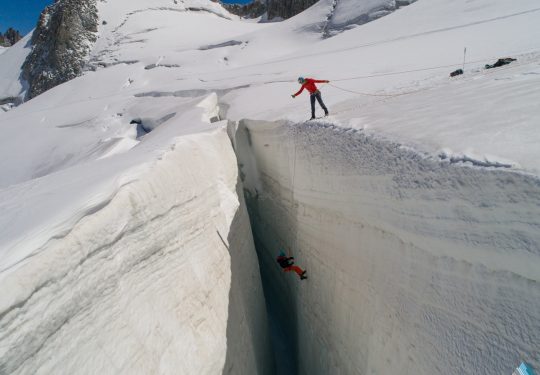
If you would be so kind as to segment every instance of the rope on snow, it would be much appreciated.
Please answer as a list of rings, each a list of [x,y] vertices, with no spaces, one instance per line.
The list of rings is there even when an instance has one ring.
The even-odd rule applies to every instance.
[[[395,97],[412,94],[420,92],[429,90],[430,88],[421,89],[419,90],[401,93],[391,94],[380,94],[366,93],[352,90],[337,86],[330,83],[328,83],[328,85],[340,90],[347,92],[365,96],[384,97]]]

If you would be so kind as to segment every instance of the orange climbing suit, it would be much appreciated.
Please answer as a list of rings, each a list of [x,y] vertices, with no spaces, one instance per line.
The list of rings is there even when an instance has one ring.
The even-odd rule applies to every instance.
[[[293,265],[283,269],[283,272],[296,272],[299,276],[303,276],[302,275],[304,271],[299,267],[295,265]]]

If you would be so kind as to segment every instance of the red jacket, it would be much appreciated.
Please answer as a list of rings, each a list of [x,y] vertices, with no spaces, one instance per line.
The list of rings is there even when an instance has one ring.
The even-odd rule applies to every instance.
[[[323,80],[317,80],[309,78],[306,78],[300,89],[294,96],[298,96],[302,93],[304,89],[306,89],[312,94],[316,93],[318,90],[315,84],[316,83],[326,83],[329,81]]]
[[[280,265],[284,269],[289,267],[293,265],[294,263],[294,257],[278,256],[276,259],[276,260]]]

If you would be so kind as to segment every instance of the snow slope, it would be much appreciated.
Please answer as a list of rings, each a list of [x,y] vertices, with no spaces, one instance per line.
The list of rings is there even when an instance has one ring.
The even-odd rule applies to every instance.
[[[5,50],[1,53],[0,64],[0,103],[10,101],[20,101],[24,98],[25,84],[21,77],[22,70],[22,66],[31,48],[29,44],[31,39],[32,33],[30,33],[13,46]]]
[[[247,188],[264,280],[275,287],[266,290],[273,322],[283,322],[294,334],[286,346],[299,373],[465,373],[508,373],[523,359],[538,367],[539,275],[538,223],[539,119],[540,9],[536,1],[475,0],[421,0],[384,17],[329,38],[324,29],[336,8],[332,0],[323,0],[287,22],[260,24],[244,22],[207,0],[118,0],[99,3],[100,27],[86,73],[0,116],[0,283],[4,292],[0,295],[0,373],[273,373],[260,276],[241,188]],[[333,86],[321,87],[333,116],[326,121],[302,124],[309,114],[307,96],[291,99],[299,75],[330,79]],[[3,95],[21,95],[20,67],[28,50],[20,43],[0,56]],[[308,267],[311,277],[304,285],[278,272],[272,259],[279,246],[291,247],[300,264]],[[512,65],[486,73],[481,67],[509,54],[519,59]],[[464,46],[468,51],[465,76],[450,80],[447,73],[461,66]],[[356,0],[340,0],[340,8],[367,11],[353,6]],[[248,119],[238,133],[233,122]],[[238,142],[247,128],[252,136]],[[234,150],[241,162],[240,174]]]
[[[70,230],[45,243],[31,257],[10,267],[3,262],[2,283],[8,293],[2,294],[2,373],[146,373],[158,370],[162,373],[218,373],[225,364],[228,303],[231,276],[229,253],[216,234],[216,228],[226,237],[238,204],[236,196],[236,172],[225,166],[235,166],[223,156],[232,157],[227,139],[215,133],[199,137],[183,139],[161,157],[147,174],[122,182],[108,202],[88,212]],[[198,183],[191,189],[176,182],[187,175]],[[92,353],[92,366],[82,366],[88,353]],[[196,151],[203,143],[212,151],[203,154]],[[177,353],[191,353],[189,362]],[[191,164],[181,163],[189,157]],[[156,196],[170,198],[157,201]],[[217,164],[216,154],[223,162]],[[220,208],[208,211],[208,206]],[[238,248],[234,251],[250,251]],[[207,225],[192,225],[202,222]]]
[[[0,297],[0,373],[172,373],[266,373],[273,368],[266,333],[266,315],[257,263],[242,195],[237,191],[237,163],[223,124],[210,124],[206,119],[216,110],[212,100],[203,101],[211,92],[159,99],[142,95],[154,77],[146,65],[112,64],[99,69],[58,87],[3,115],[0,121],[5,137],[2,142],[1,187],[0,281],[3,292]],[[181,28],[183,12],[158,8],[159,17],[149,18],[145,28],[169,18]],[[222,22],[214,13],[193,11],[196,22]],[[120,4],[102,4],[101,14],[110,17]],[[156,88],[164,85],[166,78],[153,80]],[[202,37],[200,45],[210,40]],[[129,88],[137,81],[139,88]],[[215,3],[206,8],[219,8]]]
[[[417,2],[385,17],[300,50],[295,53],[264,64],[246,67],[243,71],[252,80],[253,72],[265,68],[267,75],[249,89],[228,94],[223,100],[232,103],[228,116],[233,119],[245,118],[267,120],[286,118],[295,121],[306,119],[309,115],[307,99],[298,98],[293,102],[285,93],[295,93],[297,87],[292,81],[298,76],[312,76],[331,80],[333,84],[344,89],[369,94],[412,94],[395,97],[375,97],[342,91],[331,86],[322,88],[323,96],[343,127],[363,127],[390,135],[392,139],[402,142],[416,144],[417,134],[430,134],[422,139],[424,150],[437,155],[444,149],[450,149],[455,154],[501,161],[536,173],[540,170],[538,148],[531,145],[539,142],[540,133],[531,131],[533,124],[538,122],[537,96],[538,58],[540,30],[538,26],[540,10],[535,1],[503,2],[479,1],[472,3],[464,1],[450,2],[436,0],[432,2]],[[481,70],[486,63],[491,63],[504,56],[517,56],[519,66],[492,72],[485,72]],[[401,103],[407,103],[423,119],[420,124],[413,119],[406,121],[399,117]],[[462,66],[464,45],[468,50],[466,75],[456,80],[448,79],[448,73]],[[516,123],[500,112],[519,113],[523,120]],[[486,127],[476,127],[480,123],[488,125],[491,143],[477,141],[486,134]],[[387,115],[401,122],[399,127],[391,126],[385,121]],[[466,129],[476,142],[463,142],[462,133]],[[366,112],[372,110],[378,114],[385,113],[383,117],[364,117]],[[487,106],[495,108],[498,113],[476,111]],[[255,100],[263,94],[273,96],[271,101]],[[432,111],[425,116],[424,109],[431,103]],[[411,70],[422,70],[405,74],[391,74]],[[448,110],[449,116],[441,115],[440,109]],[[467,105],[474,96],[475,106]],[[373,78],[348,79],[375,75]],[[478,81],[483,83],[475,96],[475,90],[480,86]],[[427,103],[425,98],[437,96]],[[512,95],[516,89],[522,95]],[[489,98],[485,95],[488,90],[492,94]],[[461,113],[453,114],[457,108]]]

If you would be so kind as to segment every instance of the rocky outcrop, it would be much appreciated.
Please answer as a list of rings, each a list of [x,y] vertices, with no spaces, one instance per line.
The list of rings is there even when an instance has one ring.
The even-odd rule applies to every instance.
[[[392,13],[400,8],[409,5],[417,0],[374,0],[368,1],[346,0],[334,0],[323,32],[324,37],[331,37],[342,32],[385,16]]]
[[[370,22],[391,13],[403,6],[407,6],[417,0],[373,0],[369,1],[351,0],[334,0],[327,2],[330,8],[324,32],[325,37],[329,37],[355,26]],[[268,20],[283,19],[287,19],[296,15],[302,12],[320,0],[267,0],[266,4]]]
[[[287,19],[300,13],[320,0],[256,0],[248,4],[243,5],[237,4],[228,4],[221,2],[222,6],[227,9],[231,13],[246,18],[256,18],[262,16],[267,13],[267,20],[283,19]]]
[[[10,29],[9,27],[3,35],[0,31],[0,46],[8,47],[13,45],[23,38],[22,37],[19,31],[14,29],[10,27]]]
[[[314,4],[319,0],[267,0],[267,5],[268,19],[281,18],[286,19],[294,16],[300,13]]]
[[[266,11],[266,4],[261,1],[255,1],[248,4],[243,5],[237,4],[228,4],[222,3],[223,7],[228,11],[233,14],[237,15],[244,18],[256,18],[262,16]]]
[[[33,49],[27,58],[23,66],[23,78],[28,82],[29,88],[27,94],[28,100],[58,85],[77,77],[81,74],[92,45],[96,40],[96,36],[98,21],[98,14],[95,0],[57,0],[54,4],[47,7],[42,13],[32,38]]]

